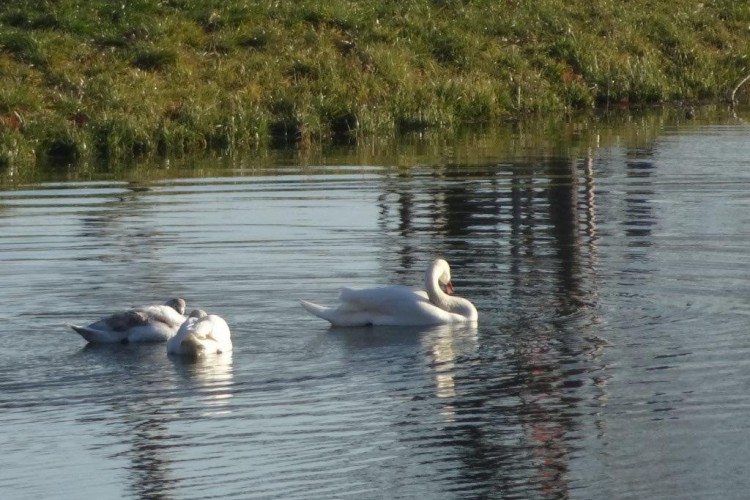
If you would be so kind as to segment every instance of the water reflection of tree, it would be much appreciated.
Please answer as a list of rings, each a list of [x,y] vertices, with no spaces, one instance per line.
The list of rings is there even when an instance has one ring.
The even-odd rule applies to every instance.
[[[113,441],[123,449],[112,456],[127,459],[128,488],[136,498],[167,498],[176,485],[171,476],[171,450],[174,445],[174,436],[168,431],[168,425],[174,414],[168,409],[175,400],[169,397],[173,390],[173,382],[162,373],[168,366],[163,349],[154,349],[149,346],[102,346],[88,345],[80,354],[88,357],[90,363],[110,367],[107,376],[110,383],[103,381],[104,385],[117,388],[98,394],[104,410],[82,420],[107,431],[107,442]]]
[[[652,175],[655,169],[655,165],[653,161],[654,151],[650,149],[634,149],[628,151],[626,155],[626,190],[625,205],[626,203],[624,223],[628,244],[631,248],[648,247],[651,241],[652,227],[656,221],[651,200],[654,196]],[[642,255],[635,249],[631,256],[639,259]]]
[[[172,445],[173,436],[168,433],[164,415],[159,412],[160,405],[150,405],[144,401],[126,406],[127,413],[123,416],[126,420],[126,425],[132,425],[131,442],[131,448],[124,453],[130,461],[129,471],[130,487],[137,497],[153,499],[169,498],[169,494],[175,487],[176,481],[170,478],[170,465],[169,452]]]
[[[177,436],[169,427],[179,416],[177,405],[183,405],[185,397],[200,396],[198,406],[189,411],[207,419],[228,412],[232,393],[233,375],[231,354],[197,360],[167,359],[163,346],[135,345],[131,346],[87,346],[81,354],[91,357],[90,361],[111,367],[110,378],[119,380],[116,389],[100,395],[106,411],[98,413],[94,418],[84,418],[83,422],[105,423],[103,427],[118,444],[125,448],[114,456],[127,459],[128,489],[136,498],[159,499],[172,498],[176,489],[184,487],[183,481],[174,477],[174,457],[178,449],[190,441],[190,435],[182,432]]]
[[[446,427],[458,449],[462,449],[463,476],[466,483],[484,482],[478,491],[497,493],[518,490],[519,459],[535,471],[537,490],[552,499],[566,496],[568,491],[569,435],[578,425],[576,408],[585,396],[577,393],[585,383],[569,369],[591,373],[590,379],[607,380],[593,373],[600,369],[595,360],[602,340],[598,338],[600,321],[596,311],[598,291],[598,245],[593,162],[551,158],[542,164],[488,165],[477,167],[446,166],[410,177],[402,173],[388,182],[381,204],[381,224],[387,237],[388,259],[410,267],[403,272],[419,274],[433,252],[447,255],[455,269],[460,269],[465,280],[474,275],[480,284],[471,291],[487,306],[497,308],[496,317],[510,312],[502,308],[505,301],[518,311],[515,323],[503,329],[519,329],[512,358],[492,358],[449,383],[454,393],[450,407],[460,421],[475,423]],[[513,379],[495,380],[491,366],[497,362],[508,363],[515,367]],[[520,447],[509,445],[507,431],[515,423],[523,427],[526,445]],[[493,344],[491,330],[480,326],[480,343]],[[446,374],[440,374],[438,392],[445,383]],[[604,391],[605,384],[595,383],[596,391]],[[408,232],[391,231],[393,227],[408,228]],[[514,405],[499,402],[512,397]],[[601,394],[594,396],[595,402],[604,400]],[[502,414],[494,414],[493,408],[502,408]],[[507,374],[507,365],[497,369]]]

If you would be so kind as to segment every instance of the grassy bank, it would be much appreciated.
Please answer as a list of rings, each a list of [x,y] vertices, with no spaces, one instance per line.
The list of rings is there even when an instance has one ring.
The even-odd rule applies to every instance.
[[[562,0],[465,0],[411,0],[374,2],[357,0],[268,0],[264,1],[134,0],[114,3],[102,0],[18,0],[0,4],[0,165],[51,158],[69,162],[83,157],[115,160],[145,155],[175,155],[204,150],[237,151],[249,148],[309,143],[435,127],[454,129],[467,124],[513,119],[532,113],[562,113],[585,108],[725,98],[750,69],[750,7],[741,2],[722,0],[699,3],[652,0],[569,2]]]

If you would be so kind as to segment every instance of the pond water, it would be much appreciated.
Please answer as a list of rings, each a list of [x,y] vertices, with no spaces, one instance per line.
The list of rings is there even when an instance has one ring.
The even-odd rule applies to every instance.
[[[721,110],[688,122],[677,114],[510,128],[506,132],[427,144],[417,139],[380,154],[375,150],[237,161],[199,161],[110,171],[84,167],[23,178],[5,171],[0,186],[0,495],[6,499],[76,498],[432,498],[745,498],[750,479],[750,302],[750,128],[741,117]],[[427,263],[438,254],[450,261],[457,293],[473,301],[480,313],[478,327],[332,329],[299,307],[299,298],[334,304],[340,286],[362,287],[395,283],[419,286]],[[65,323],[86,323],[130,305],[162,302],[174,295],[225,318],[232,329],[234,353],[197,363],[167,357],[164,345],[87,346]]]

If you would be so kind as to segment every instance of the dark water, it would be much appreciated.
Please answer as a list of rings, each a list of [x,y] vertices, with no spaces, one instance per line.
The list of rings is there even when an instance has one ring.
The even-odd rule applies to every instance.
[[[216,164],[206,170],[181,166],[154,175],[71,172],[29,183],[6,171],[0,194],[0,494],[4,498],[404,498],[456,499],[461,498],[746,498],[750,457],[750,302],[750,125],[728,116],[703,122],[662,119],[566,130],[563,138],[548,128],[509,134],[494,150],[487,138],[400,151],[389,158],[345,162],[328,157],[312,164]],[[438,253],[451,262],[458,293],[474,301],[480,313],[479,327],[333,329],[303,312],[298,298],[333,303],[338,287],[398,283],[419,285],[426,264]],[[87,322],[123,306],[160,301],[175,295],[226,318],[234,334],[235,352],[206,364],[168,359],[163,346],[90,347],[64,324]],[[525,143],[525,133],[548,139],[537,148]]]

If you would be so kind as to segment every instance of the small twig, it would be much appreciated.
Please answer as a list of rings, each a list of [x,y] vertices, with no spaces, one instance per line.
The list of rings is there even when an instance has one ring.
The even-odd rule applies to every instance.
[[[731,94],[731,103],[733,107],[736,101],[735,96],[740,87],[744,84],[749,80],[750,80],[750,75],[748,75],[735,87]]]

